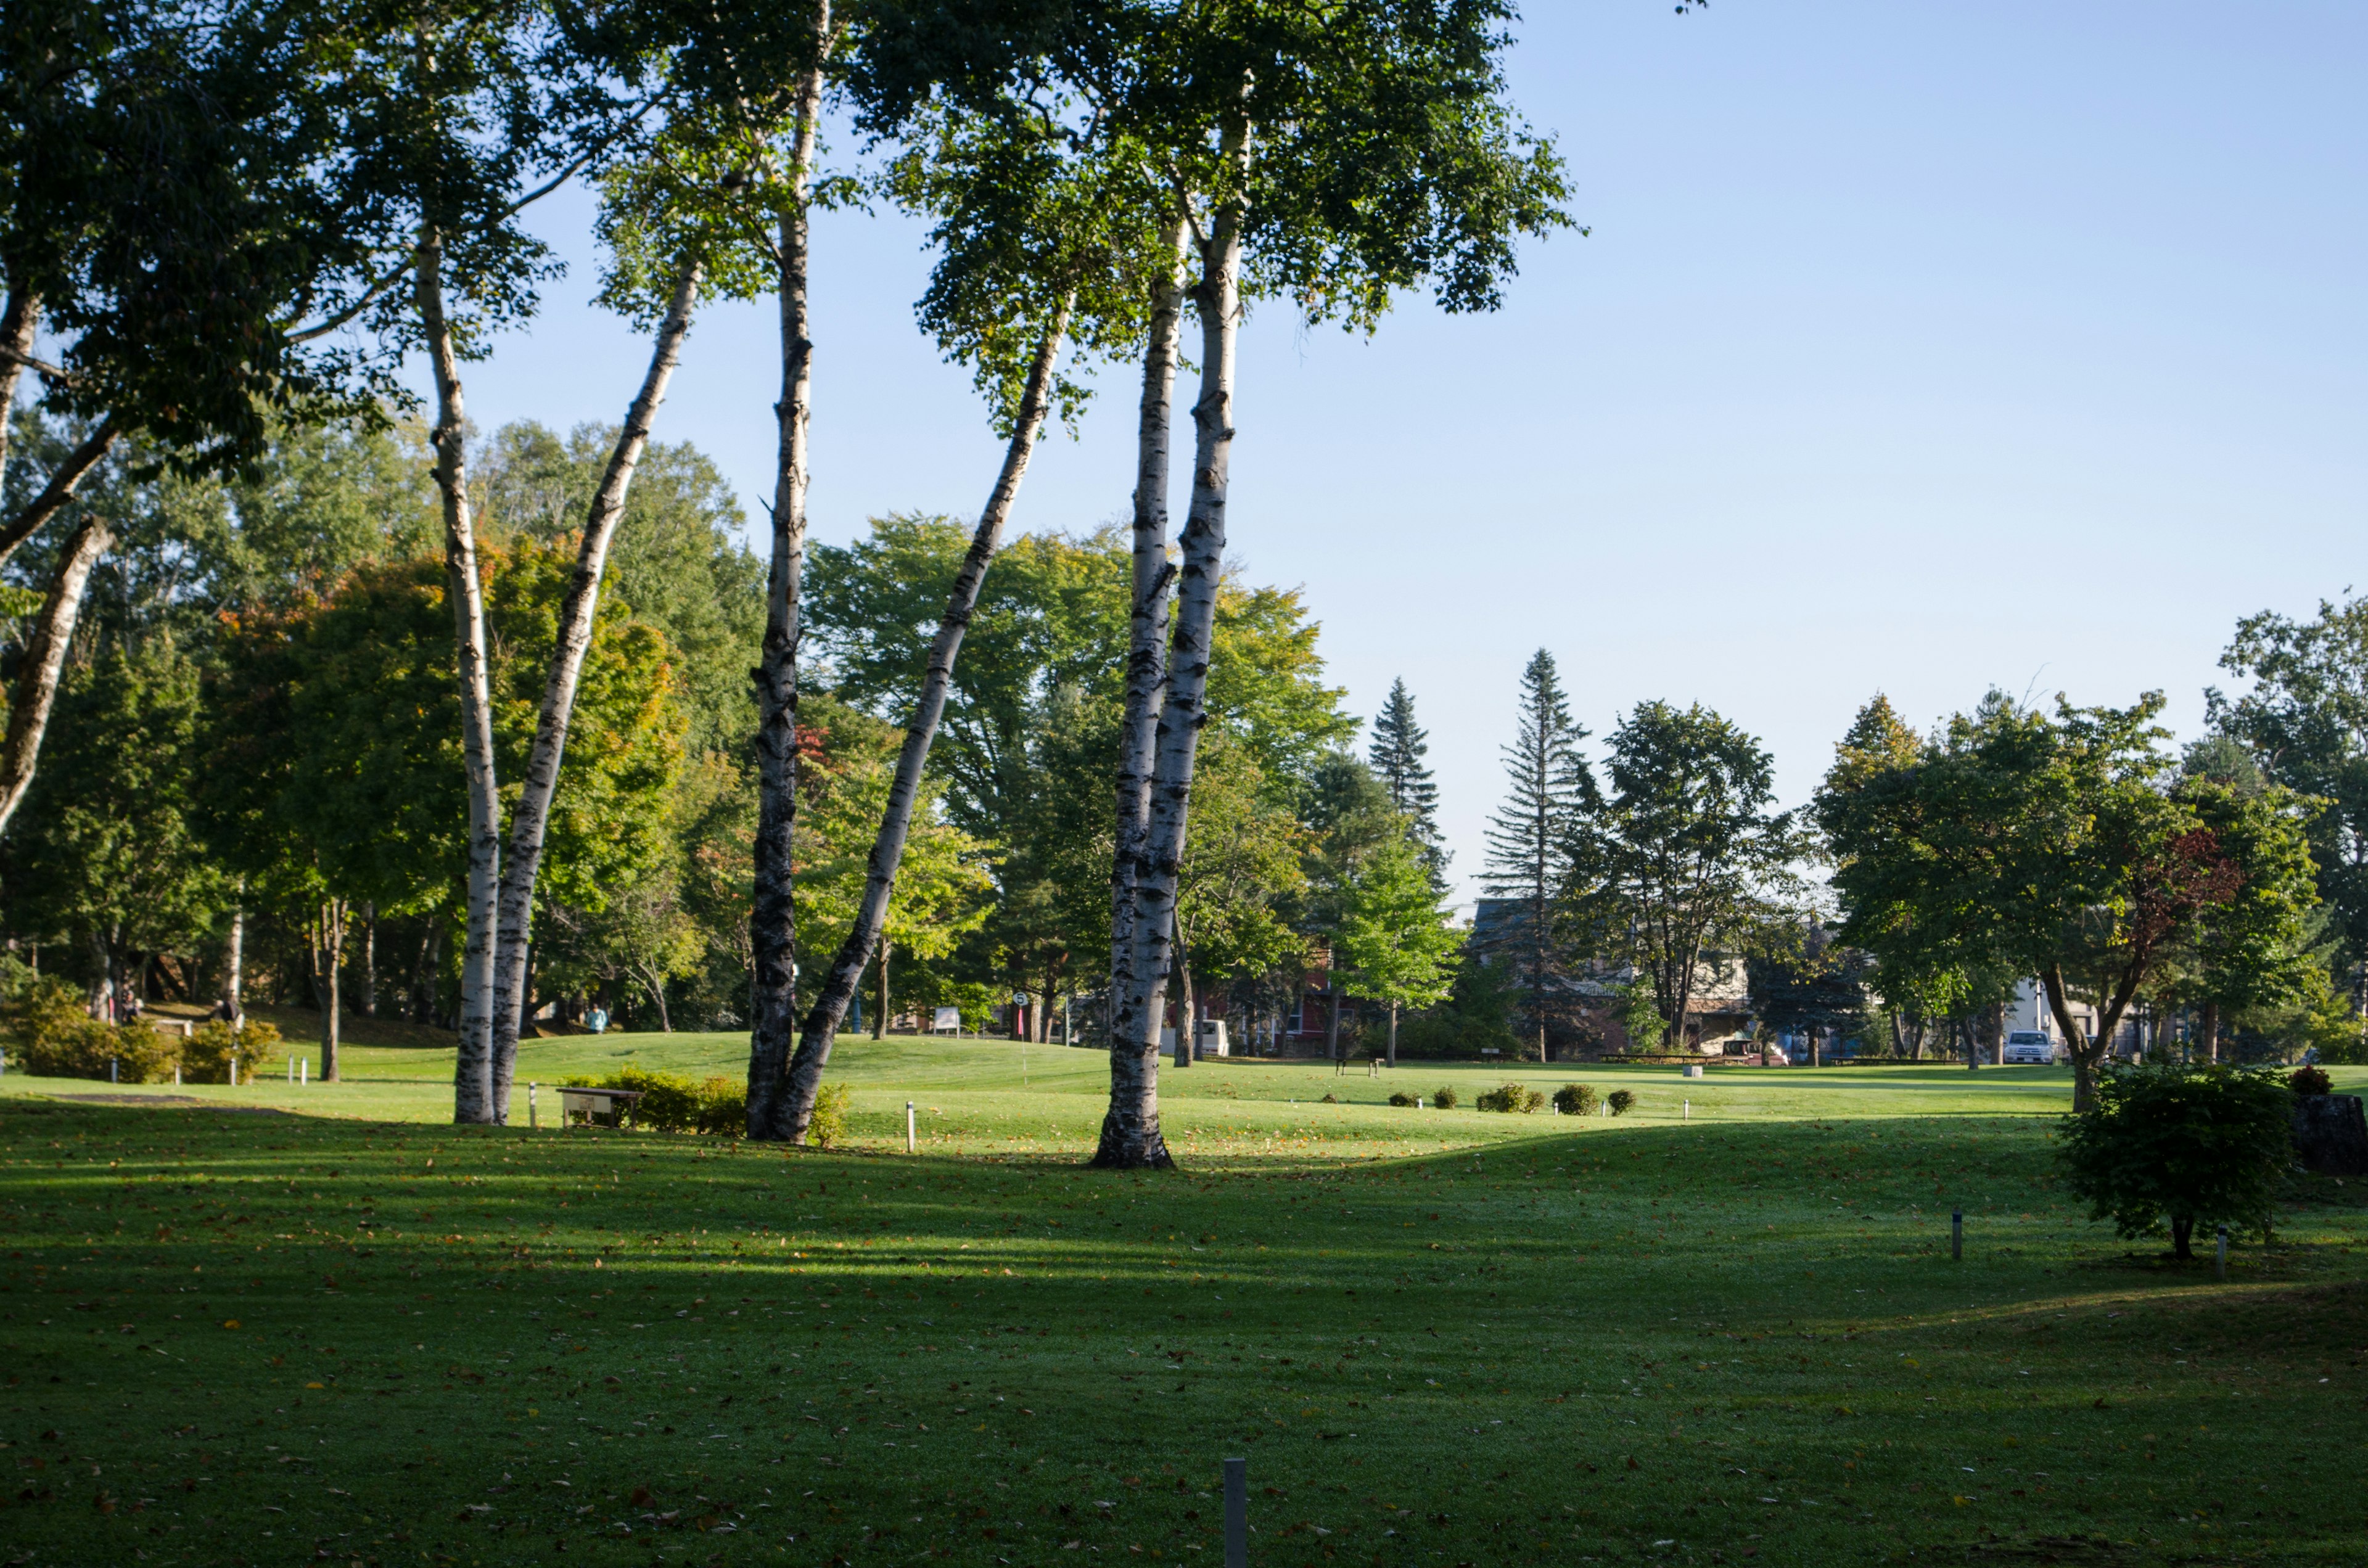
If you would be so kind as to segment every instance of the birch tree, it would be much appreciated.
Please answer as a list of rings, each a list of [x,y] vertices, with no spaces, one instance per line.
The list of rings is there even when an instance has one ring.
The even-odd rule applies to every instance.
[[[921,321],[950,357],[970,361],[1007,437],[1004,460],[944,604],[869,863],[863,898],[808,1015],[791,1069],[785,1118],[768,1123],[765,1134],[802,1142],[836,1034],[881,937],[930,748],[947,702],[960,650],[1044,424],[1057,405],[1074,411],[1085,390],[1061,371],[1073,333],[1089,353],[1133,335],[1145,215],[1160,210],[1159,192],[1144,182],[1139,161],[1109,146],[1100,117],[1075,119],[1056,101],[1015,103],[1009,115],[974,116],[946,106],[916,117],[887,184],[908,207],[932,214],[941,256],[920,307]]]
[[[1211,632],[1224,562],[1238,331],[1247,296],[1264,293],[1291,299],[1310,320],[1336,319],[1369,331],[1399,291],[1429,280],[1448,310],[1492,309],[1518,236],[1560,224],[1561,172],[1551,147],[1530,134],[1504,105],[1500,61],[1510,10],[1489,3],[1453,10],[1274,4],[1185,12],[1144,6],[1098,28],[1064,61],[1145,142],[1183,219],[1201,347],[1192,480],[1164,669],[1128,716],[1131,734],[1151,724],[1150,776],[1139,833],[1124,766],[1118,799],[1121,865],[1113,872],[1114,931],[1112,1090],[1094,1163],[1111,1168],[1165,1167],[1174,1163],[1158,1131],[1156,1055],[1172,953],[1176,891],[1211,665]],[[1146,348],[1146,423],[1164,350],[1155,337]],[[1138,518],[1146,471],[1139,462]]]
[[[305,348],[290,319],[359,267],[366,252],[338,185],[311,60],[327,25],[317,14],[238,5],[199,14],[154,6],[100,7],[68,0],[26,0],[0,31],[0,410],[11,409],[27,370],[38,377],[43,405],[81,432],[28,499],[0,521],[0,565],[53,521],[70,519],[73,537],[54,553],[13,690],[0,758],[0,829],[26,797],[95,565],[113,542],[108,524],[75,511],[83,485],[129,437],[143,442],[142,465],[194,474],[229,471],[254,458],[275,418],[319,414],[377,385],[368,363]],[[12,457],[0,432],[0,464]]]

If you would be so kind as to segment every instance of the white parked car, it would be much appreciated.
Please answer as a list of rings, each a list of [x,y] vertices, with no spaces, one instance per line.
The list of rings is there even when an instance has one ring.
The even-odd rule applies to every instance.
[[[2002,1050],[2003,1064],[2052,1064],[2058,1059],[2055,1046],[2047,1035],[2041,1031],[2019,1030],[2008,1032]]]

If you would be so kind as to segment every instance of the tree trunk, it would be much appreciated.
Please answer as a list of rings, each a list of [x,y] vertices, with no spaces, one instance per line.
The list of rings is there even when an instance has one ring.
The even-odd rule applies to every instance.
[[[1393,1002],[1390,1006],[1389,1015],[1386,1065],[1394,1069],[1397,1064],[1396,1057],[1399,1015],[1400,1010],[1398,1003]]]
[[[31,785],[43,736],[92,571],[114,539],[107,525],[95,516],[83,521],[67,541],[42,607],[27,641],[10,701],[5,740],[0,742],[0,832],[4,832]]]
[[[364,941],[362,955],[362,982],[361,1008],[365,1017],[375,1017],[377,1014],[377,979],[375,966],[376,912],[374,903],[366,903],[363,914]]]
[[[442,497],[448,586],[454,619],[461,706],[463,767],[468,797],[467,921],[455,1071],[455,1123],[492,1123],[499,1118],[493,1085],[493,1039],[500,845],[500,808],[495,776],[487,648],[466,467],[464,411],[454,342],[443,311],[440,238],[426,232],[419,242],[415,274],[416,302],[437,391],[438,411],[432,439],[437,457],[433,472]]]
[[[330,900],[323,905],[321,917],[325,961],[323,994],[321,1045],[323,1057],[321,1075],[322,1082],[339,1082],[340,977],[347,910],[344,900]]]
[[[242,1013],[245,878],[236,881],[234,901],[231,909],[229,932],[226,946],[223,999],[234,1023]]]
[[[959,652],[1049,409],[1051,389],[1075,300],[1064,297],[1044,331],[1030,369],[996,483],[980,517],[933,640],[921,690],[907,727],[882,823],[868,860],[865,889],[854,920],[806,1019],[790,1072],[787,1136],[791,1142],[803,1142],[837,1029],[885,924],[894,885],[918,799],[926,760],[939,724]]]
[[[2041,980],[2051,1010],[2066,1040],[2074,1072],[2073,1110],[2077,1113],[2092,1108],[2097,1068],[2108,1037],[2087,1038],[2076,1022],[2070,1009],[2060,966],[2053,964],[2042,972]]]
[[[758,824],[754,845],[754,893],[751,908],[751,1042],[747,1090],[749,1137],[778,1142],[792,1137],[790,1060],[797,1026],[792,840],[797,801],[797,686],[810,457],[812,345],[809,294],[809,196],[816,147],[822,74],[819,63],[800,81],[789,196],[778,224],[780,337],[782,370],[777,414],[777,460],[766,630],[756,680],[759,723],[755,741],[759,774]],[[816,33],[826,40],[830,28],[829,0],[816,5]]]
[[[2174,1256],[2178,1260],[2188,1261],[2192,1259],[2192,1241],[2194,1223],[2192,1216],[2172,1215],[2169,1221]]]
[[[552,801],[556,789],[583,662],[591,642],[606,562],[633,477],[677,366],[703,276],[695,262],[681,272],[654,344],[651,359],[587,512],[567,594],[560,612],[556,641],[532,744],[512,811],[511,834],[500,887],[494,1025],[492,1083],[495,1120],[506,1122],[521,1029],[527,957],[534,893]]]
[[[880,945],[877,960],[878,973],[877,1009],[872,1034],[874,1040],[884,1040],[886,1035],[890,1003],[890,968],[893,942],[883,939]]]
[[[1160,701],[1164,687],[1173,569],[1167,553],[1174,384],[1178,368],[1183,291],[1178,278],[1187,233],[1180,215],[1170,225],[1167,243],[1177,263],[1152,288],[1138,424],[1138,477],[1133,497],[1130,642],[1119,766],[1114,782],[1115,830],[1111,895],[1112,932],[1107,1017],[1112,1051],[1113,1096],[1119,1095],[1121,1074],[1133,1084],[1144,1068],[1121,1062],[1117,1042],[1134,1040],[1143,1032],[1132,1011],[1141,994],[1133,983],[1134,891],[1148,832],[1150,794]]]
[[[1327,1001],[1326,1053],[1338,1070],[1343,1061],[1340,1043],[1341,994],[1335,976],[1327,975]]]
[[[17,393],[37,337],[40,319],[39,297],[24,289],[11,290],[0,311],[0,479],[4,479],[10,448]]]
[[[1192,292],[1201,329],[1201,391],[1193,409],[1196,436],[1195,463],[1171,647],[1156,726],[1156,758],[1144,837],[1133,888],[1126,1022],[1132,1035],[1113,1035],[1110,1050],[1111,1094],[1093,1165],[1107,1168],[1172,1168],[1174,1161],[1159,1131],[1156,1092],[1157,1022],[1163,1011],[1176,898],[1199,734],[1202,723],[1214,613],[1224,566],[1238,327],[1242,210],[1237,198],[1221,205],[1201,251],[1201,274]],[[1226,157],[1240,169],[1247,128],[1237,122],[1226,130]]]
[[[2215,1001],[2207,1001],[2201,1008],[2201,1028],[2207,1062],[2214,1064],[2218,1062],[2219,1004]]]
[[[83,442],[62,461],[40,493],[0,529],[0,566],[5,566],[18,548],[72,501],[81,484],[119,440],[122,429],[111,415],[102,421]]]
[[[1172,934],[1174,975],[1179,1005],[1179,1017],[1174,1062],[1178,1067],[1189,1066],[1194,1058],[1197,1000],[1190,969],[1190,952],[1181,936],[1180,927]]]

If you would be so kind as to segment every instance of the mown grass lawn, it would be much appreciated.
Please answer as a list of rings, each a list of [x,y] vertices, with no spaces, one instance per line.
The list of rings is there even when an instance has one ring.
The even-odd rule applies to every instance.
[[[1384,1095],[1452,1080],[1466,1096],[1506,1074],[1404,1066],[1387,1082],[1303,1065],[1202,1064],[1162,1082],[1181,1173],[1124,1176],[1083,1171],[1104,1063],[1077,1052],[1001,1043],[849,1042],[833,1069],[856,1087],[857,1145],[833,1153],[656,1135],[450,1128],[449,1051],[357,1049],[342,1086],[184,1089],[184,1107],[66,1100],[107,1086],[0,1077],[1,1562],[48,1563],[1217,1562],[1219,1460],[1249,1456],[1255,1563],[2087,1562],[2355,1564],[2368,1560],[2368,1499],[2356,1482],[2368,1429],[2368,1191],[2318,1180],[2298,1189],[2271,1248],[2243,1236],[2225,1284],[2086,1221],[2054,1187],[2048,1129],[2066,1085],[2048,1070],[1792,1070],[1684,1081],[1669,1070],[1520,1070],[1531,1082],[1634,1086],[1645,1103],[1617,1121],[1393,1109]],[[603,1069],[622,1051],[677,1070],[732,1072],[743,1045],[726,1036],[540,1041],[520,1077]],[[903,1153],[904,1101],[920,1111],[924,1152]],[[1950,1208],[1967,1212],[1966,1258],[1948,1258]]]

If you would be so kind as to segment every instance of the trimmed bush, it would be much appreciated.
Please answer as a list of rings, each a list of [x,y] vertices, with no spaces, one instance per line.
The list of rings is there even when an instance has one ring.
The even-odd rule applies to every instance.
[[[699,1086],[700,1104],[696,1114],[696,1131],[705,1134],[732,1137],[746,1135],[748,1110],[745,1082],[716,1074],[704,1079]]]
[[[746,1108],[745,1084],[719,1074],[696,1082],[683,1075],[647,1070],[630,1062],[604,1078],[571,1077],[563,1081],[563,1086],[603,1087],[640,1091],[632,1118],[639,1124],[661,1131],[734,1137],[746,1135]]]
[[[1590,1116],[1596,1114],[1600,1102],[1597,1091],[1590,1085],[1574,1083],[1564,1085],[1554,1093],[1553,1099],[1557,1111],[1565,1116]]]
[[[2332,1081],[2324,1070],[2315,1065],[2305,1065],[2297,1069],[2289,1076],[2288,1085],[2296,1096],[2323,1096],[2332,1093]]]
[[[1606,1097],[1605,1102],[1613,1117],[1626,1114],[1635,1105],[1635,1096],[1634,1093],[1623,1088],[1611,1091]]]
[[[2217,1222],[2266,1227],[2293,1155],[2294,1094],[2267,1070],[2157,1063],[2110,1068],[2099,1077],[2093,1107],[2071,1117],[2058,1145],[2070,1193],[2090,1203],[2092,1218],[2113,1221],[2121,1236],[2135,1239],[2168,1223],[2175,1257],[2190,1259],[2194,1230]]]
[[[228,1084],[231,1053],[237,1053],[243,1077],[251,1076],[254,1067],[270,1048],[279,1044],[282,1037],[275,1025],[252,1018],[236,1028],[222,1020],[211,1020],[199,1026],[181,1047],[180,1056],[185,1083]]]
[[[1391,1093],[1387,1102],[1394,1107],[1411,1108],[1417,1104],[1418,1097],[1402,1091]]]
[[[78,989],[54,977],[28,978],[5,1006],[6,1023],[16,1045],[17,1066],[36,1075],[108,1080],[111,1064],[117,1082],[134,1084],[170,1079],[178,1043],[140,1021],[119,1027],[90,1017]]]
[[[808,1140],[825,1150],[846,1140],[850,1093],[845,1084],[825,1084],[820,1087],[808,1130]]]
[[[1434,1108],[1443,1109],[1452,1109],[1458,1105],[1458,1096],[1456,1091],[1450,1085],[1440,1085],[1431,1096],[1431,1103]]]
[[[1479,1110],[1504,1113],[1535,1113],[1546,1103],[1543,1093],[1524,1084],[1509,1081],[1502,1084],[1496,1089],[1483,1092],[1476,1099],[1475,1106]]]

